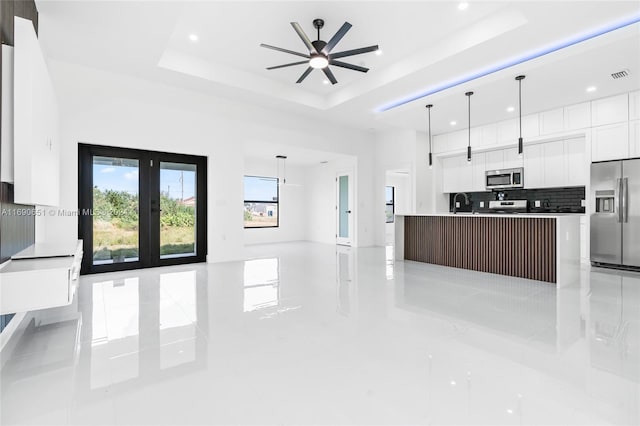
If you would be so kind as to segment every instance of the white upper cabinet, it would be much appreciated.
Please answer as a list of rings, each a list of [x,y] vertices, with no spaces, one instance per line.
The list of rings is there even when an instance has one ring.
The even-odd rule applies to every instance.
[[[592,129],[592,161],[603,161],[629,158],[629,123],[625,122],[616,124],[594,127]]]
[[[544,162],[542,144],[524,145],[524,186],[526,189],[533,188],[539,188],[544,186],[544,168],[543,166]]]
[[[630,157],[635,158],[640,156],[640,120],[634,120],[629,122],[629,143]]]
[[[586,153],[586,143],[583,137],[572,139],[555,141],[524,146],[524,181],[526,189],[535,188],[577,186],[586,185],[588,179]]]
[[[517,143],[519,135],[519,131],[518,122],[515,118],[510,120],[498,123],[497,128],[498,143],[502,144]]]
[[[45,60],[43,56],[31,21],[15,17],[14,80],[14,198],[16,204],[28,204],[57,206],[59,202],[59,189],[60,159],[58,131],[58,112],[56,98]]]
[[[483,126],[479,129],[481,129],[481,137],[480,146],[492,146],[496,144],[498,140],[497,133],[497,125],[492,124],[490,125]]]
[[[473,190],[473,163],[469,164],[466,159],[466,155],[456,155],[458,156],[449,157],[442,159],[443,181],[442,179],[443,185],[442,192],[446,193],[469,192]]]
[[[484,154],[486,154],[486,170],[499,170],[504,168],[504,150],[495,150],[493,151],[488,151]]]
[[[558,141],[548,142],[543,144],[543,156],[544,162],[543,187],[561,187],[566,185],[565,153],[564,150],[564,141]]]
[[[474,153],[472,156],[472,187],[471,191],[475,192],[479,192],[486,191],[485,173],[487,169],[486,168],[486,152],[481,152],[479,153]]]
[[[503,168],[516,168],[523,167],[523,158],[518,153],[517,148],[508,148],[503,150]]]
[[[565,130],[576,130],[591,127],[591,102],[585,102],[583,103],[574,105],[564,108],[564,112]]]
[[[438,135],[433,135],[433,152],[439,153],[449,151],[448,144],[449,134],[440,134]]]
[[[449,134],[448,147],[448,151],[452,151],[466,149],[468,142],[468,130],[461,130]]]
[[[629,94],[629,120],[640,120],[640,91],[636,91]]]
[[[564,130],[564,112],[563,108],[543,112],[539,114],[539,127],[541,136],[561,132]]]
[[[591,102],[591,126],[599,126],[617,123],[626,122],[629,118],[629,98],[628,94],[615,96],[597,100]]]
[[[0,138],[1,144],[1,151],[0,158],[1,162],[0,169],[0,181],[14,183],[14,157],[13,148],[14,142],[13,119],[13,107],[13,72],[14,68],[13,53],[13,47],[8,45],[2,44],[2,66],[1,109],[0,128],[1,134]]]
[[[579,138],[564,140],[565,167],[566,179],[567,186],[582,186],[587,184],[588,178],[588,164],[586,152],[586,139],[581,137]]]
[[[530,114],[532,115],[522,116],[522,133],[523,139],[527,140],[526,139],[538,137],[540,135],[539,126],[539,114]]]

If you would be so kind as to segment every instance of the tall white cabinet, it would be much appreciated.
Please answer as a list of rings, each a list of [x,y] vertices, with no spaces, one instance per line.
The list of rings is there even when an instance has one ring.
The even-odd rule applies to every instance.
[[[31,21],[15,17],[15,35],[13,85],[14,92],[13,109],[13,164],[14,201],[18,204],[29,204],[55,206],[59,205],[60,171],[60,160],[58,120],[58,108],[55,93],[45,60]]]

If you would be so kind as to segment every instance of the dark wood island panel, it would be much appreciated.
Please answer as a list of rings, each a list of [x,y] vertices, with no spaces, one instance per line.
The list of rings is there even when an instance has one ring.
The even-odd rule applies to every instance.
[[[530,279],[555,283],[557,279],[556,244],[556,220],[552,218],[527,218],[456,216],[404,216],[404,259],[410,260]]]

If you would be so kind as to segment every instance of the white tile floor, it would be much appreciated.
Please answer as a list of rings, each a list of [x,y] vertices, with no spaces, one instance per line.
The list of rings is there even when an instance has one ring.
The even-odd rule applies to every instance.
[[[183,266],[83,277],[76,301],[69,307],[40,312],[10,354],[2,354],[0,424],[573,424],[640,424],[640,274],[585,269],[582,285],[557,291],[549,284],[408,262],[393,263],[391,248],[346,249],[308,242],[251,247],[249,261],[210,265]]]

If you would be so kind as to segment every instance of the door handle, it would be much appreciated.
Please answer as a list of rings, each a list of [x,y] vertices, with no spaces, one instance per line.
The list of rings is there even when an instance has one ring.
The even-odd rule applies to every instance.
[[[623,221],[628,224],[628,178],[623,178],[622,181],[622,192],[621,196],[622,202],[622,207]]]
[[[346,213],[350,214],[353,212],[351,210],[347,210]]]
[[[621,223],[624,221],[623,208],[624,204],[623,203],[623,179],[618,178],[616,181],[617,189],[617,198],[618,218],[618,222]]]

